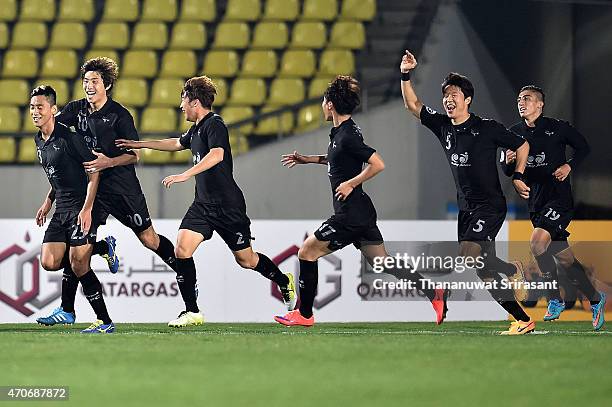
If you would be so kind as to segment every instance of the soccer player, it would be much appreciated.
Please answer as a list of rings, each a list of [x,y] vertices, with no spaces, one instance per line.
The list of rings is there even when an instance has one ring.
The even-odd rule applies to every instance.
[[[521,178],[525,167],[529,150],[529,144],[497,122],[479,117],[469,111],[474,95],[473,85],[467,77],[451,72],[442,83],[442,103],[446,114],[439,114],[419,100],[410,82],[410,73],[417,65],[416,58],[407,50],[401,61],[401,88],[406,109],[431,130],[441,143],[455,180],[459,208],[458,223],[458,238],[461,256],[484,257],[485,267],[477,270],[480,279],[500,281],[500,274],[508,276],[523,274],[520,263],[512,264],[504,262],[496,256],[494,241],[504,221],[507,209],[497,173],[497,147],[509,148],[517,152],[517,163],[513,181],[515,187],[521,196],[527,198],[530,190]],[[503,335],[519,335],[534,331],[535,324],[514,298],[508,300],[509,290],[490,290],[494,299],[516,320]]]
[[[298,164],[322,164],[328,166],[328,175],[331,186],[334,214],[319,227],[312,236],[307,237],[298,253],[300,268],[299,282],[300,292],[300,305],[298,309],[274,318],[278,323],[288,326],[310,326],[314,325],[313,305],[318,283],[318,259],[348,245],[352,244],[363,253],[368,262],[373,263],[375,257],[388,257],[382,235],[377,225],[377,213],[369,196],[364,192],[362,184],[384,170],[384,163],[380,155],[364,142],[361,130],[350,116],[360,102],[360,90],[358,81],[351,77],[339,75],[326,89],[322,103],[322,108],[325,120],[333,122],[327,155],[302,155],[296,151],[282,156],[282,164],[290,168]],[[448,292],[443,290],[422,290],[431,302],[437,315],[437,323],[441,324],[446,315],[446,305]],[[403,273],[402,277],[417,283],[423,277],[416,273]]]
[[[35,136],[38,158],[46,174],[54,192],[54,196],[48,197],[51,201],[55,200],[56,210],[45,233],[42,247],[41,262],[44,268],[51,271],[60,270],[67,250],[69,254],[70,268],[81,283],[86,297],[98,317],[83,333],[113,333],[115,327],[108,314],[102,293],[101,283],[90,268],[90,259],[96,236],[96,219],[92,219],[92,211],[99,182],[99,173],[86,174],[82,163],[96,158],[80,136],[61,123],[56,123],[54,115],[57,111],[55,90],[51,86],[43,85],[36,88],[31,93],[30,112],[34,125],[40,130]],[[46,214],[39,211],[36,217],[37,224],[42,227],[46,221]]]
[[[133,149],[147,148],[162,151],[178,151],[190,148],[193,159],[193,166],[182,173],[165,177],[162,182],[165,187],[170,188],[172,184],[184,182],[195,176],[196,186],[195,199],[183,219],[179,228],[176,249],[176,260],[178,272],[185,277],[185,282],[192,291],[196,278],[196,270],[193,255],[195,251],[202,242],[211,238],[215,230],[233,253],[237,262],[241,267],[255,270],[278,285],[288,309],[293,310],[296,300],[295,287],[292,274],[283,274],[273,262],[264,254],[252,251],[251,240],[250,221],[246,212],[246,205],[243,194],[233,178],[233,164],[228,131],[221,117],[211,110],[216,92],[215,84],[205,75],[187,80],[182,91],[180,107],[187,121],[194,123],[190,129],[180,137],[161,140],[139,141],[124,139],[117,140],[117,147]],[[169,322],[170,326],[178,327],[203,323],[203,317],[198,308],[195,297],[191,297],[187,303],[188,307],[176,320]]]
[[[517,100],[518,113],[523,120],[512,126],[511,130],[522,136],[530,144],[530,152],[524,175],[525,180],[530,189],[528,208],[534,229],[530,241],[530,249],[546,281],[558,281],[556,264],[554,258],[567,270],[570,281],[580,289],[590,302],[593,317],[592,324],[595,330],[600,330],[604,323],[605,293],[598,293],[587,276],[583,266],[575,257],[567,241],[569,234],[566,230],[573,217],[573,199],[569,174],[578,168],[589,152],[589,146],[583,135],[567,122],[544,116],[543,111],[545,100],[544,91],[539,87],[530,84],[520,90]],[[543,320],[548,321],[558,319],[565,306],[558,287],[548,292],[548,308]],[[504,170],[507,175],[514,173],[516,161],[516,153],[510,150],[506,150]],[[573,157],[566,159],[566,148],[569,144],[573,150]]]

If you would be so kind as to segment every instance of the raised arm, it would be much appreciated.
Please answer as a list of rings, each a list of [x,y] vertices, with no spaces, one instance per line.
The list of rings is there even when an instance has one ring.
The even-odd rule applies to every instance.
[[[168,139],[154,140],[147,140],[139,141],[123,139],[117,139],[115,142],[116,146],[120,148],[131,149],[140,149],[144,148],[156,150],[161,151],[180,151],[186,148],[180,143],[179,138],[166,138]]]
[[[282,165],[288,168],[292,168],[299,164],[322,164],[327,165],[327,155],[304,155],[300,154],[296,151],[289,154],[285,154],[281,156],[281,161]]]
[[[384,170],[385,166],[384,162],[378,153],[374,152],[367,161],[367,164],[358,175],[340,184],[336,189],[336,198],[341,201],[345,200],[356,187],[362,184]]]
[[[407,49],[400,65],[400,70],[402,74],[401,88],[405,107],[417,118],[420,119],[420,113],[423,106],[423,102],[420,102],[411,84],[410,77],[410,71],[414,69],[417,65],[416,59]]]

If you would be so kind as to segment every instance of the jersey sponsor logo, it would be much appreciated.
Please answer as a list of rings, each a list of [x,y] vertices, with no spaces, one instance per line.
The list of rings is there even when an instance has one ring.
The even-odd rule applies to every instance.
[[[453,153],[451,156],[451,164],[458,167],[470,167],[471,165],[469,162],[469,155],[468,151],[463,153]]]
[[[544,166],[549,165],[546,161],[546,157],[545,152],[539,152],[541,153],[537,153],[534,157],[533,155],[528,156],[527,165],[527,167],[531,167],[532,168]]]

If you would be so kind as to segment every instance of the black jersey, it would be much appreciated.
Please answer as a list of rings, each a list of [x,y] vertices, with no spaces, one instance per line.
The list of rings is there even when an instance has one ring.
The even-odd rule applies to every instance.
[[[527,184],[531,189],[528,203],[530,212],[539,212],[547,206],[553,205],[557,208],[571,210],[573,206],[572,192],[569,176],[563,181],[558,181],[553,175],[554,171],[565,163],[571,164],[572,174],[588,154],[589,148],[587,141],[576,129],[567,122],[547,117],[541,116],[535,121],[535,127],[529,127],[523,120],[510,128],[527,140],[530,146],[530,152],[524,176]],[[514,170],[514,165],[505,165],[505,156],[503,156],[504,170],[509,176]],[[573,156],[569,161],[566,157],[566,145],[571,146],[574,150]]]
[[[55,193],[56,203],[56,212],[60,213],[75,210],[80,211],[84,203],[87,191],[88,178],[82,163],[96,158],[84,141],[82,136],[73,131],[61,123],[56,122],[54,130],[45,142],[40,131],[35,136],[35,140],[39,162],[42,166]]]
[[[216,204],[231,208],[237,208],[247,210],[243,194],[233,177],[233,163],[228,131],[226,126],[221,117],[217,114],[210,112],[181,136],[179,140],[182,146],[192,151],[193,166],[197,164],[214,148],[224,148],[223,160],[211,168],[196,175],[196,188],[195,201],[206,204]]]
[[[333,206],[336,215],[348,215],[347,221],[352,224],[362,223],[376,217],[375,209],[369,197],[363,190],[362,185],[357,186],[345,200],[341,201],[335,196],[337,187],[342,183],[355,177],[362,171],[364,165],[374,153],[374,149],[364,143],[363,136],[361,130],[353,120],[349,118],[338,126],[331,129],[327,155],[329,180],[331,185]]]
[[[482,205],[489,205],[501,211],[506,211],[506,202],[501,187],[497,171],[497,147],[509,148],[515,150],[525,142],[522,138],[508,130],[500,123],[471,114],[467,121],[459,125],[453,125],[448,115],[439,114],[429,107],[423,106],[420,113],[421,122],[434,133],[442,145],[451,169],[456,184],[458,205],[460,210],[471,211]]]
[[[136,154],[131,151],[118,148],[115,144],[115,140],[119,138],[133,140],[139,139],[133,118],[127,109],[109,97],[108,100],[100,110],[90,113],[86,99],[81,99],[68,103],[57,116],[57,120],[75,129],[84,136],[85,141],[90,148],[111,158],[117,157],[123,154]],[[142,193],[141,187],[133,164],[104,169],[101,174],[99,192],[101,194],[138,195]]]

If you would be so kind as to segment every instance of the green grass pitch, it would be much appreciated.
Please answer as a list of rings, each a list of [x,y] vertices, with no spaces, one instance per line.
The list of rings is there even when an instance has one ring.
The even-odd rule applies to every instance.
[[[287,328],[271,324],[207,324],[201,327],[170,331],[164,324],[118,324],[115,335],[87,336],[78,333],[85,325],[65,327],[45,327],[29,324],[0,324],[0,385],[69,386],[69,402],[0,402],[4,405],[153,406],[383,406],[609,406],[612,402],[612,331],[593,332],[589,322],[568,322],[538,323],[538,333],[517,337],[499,337],[496,333],[507,328],[507,322],[450,322],[438,327],[429,323],[319,324],[312,328]]]

